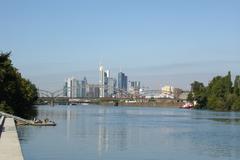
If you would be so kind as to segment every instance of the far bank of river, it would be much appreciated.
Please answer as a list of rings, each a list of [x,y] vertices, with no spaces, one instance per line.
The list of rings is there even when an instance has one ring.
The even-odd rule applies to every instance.
[[[152,101],[141,101],[143,102],[136,101],[138,102],[134,101],[120,102],[119,101],[118,105],[123,106],[131,106],[148,107],[162,107],[173,108],[177,108],[183,105],[185,103],[176,100],[170,99],[155,99]],[[114,105],[114,102],[100,102],[100,105]]]

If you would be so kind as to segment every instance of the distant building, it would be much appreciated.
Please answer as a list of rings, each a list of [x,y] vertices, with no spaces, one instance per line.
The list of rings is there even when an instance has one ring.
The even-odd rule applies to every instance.
[[[116,88],[116,79],[111,77],[110,70],[106,70],[105,73],[105,87],[106,85],[105,92],[105,97],[111,97],[115,94]]]
[[[65,82],[63,89],[63,96],[66,97],[67,97],[68,88],[67,87],[67,82]]]
[[[108,84],[108,78],[110,75],[110,71],[107,71],[105,72],[103,65],[100,65],[99,70],[99,96],[100,98],[105,97],[109,96],[108,95],[108,86],[107,88]]]
[[[99,96],[100,98],[104,97],[104,92],[105,86],[104,88],[105,82],[105,78],[104,69],[103,65],[100,65],[99,70]]]
[[[110,79],[110,70],[106,70],[105,72],[108,79],[109,77]]]
[[[131,94],[135,97],[139,97],[140,95],[141,83],[138,81],[131,81],[130,83],[129,90],[130,95]]]
[[[109,73],[105,72],[104,73],[104,96],[102,97],[108,97],[108,75],[110,72]]]
[[[123,91],[127,91],[128,89],[128,77],[124,74],[126,73],[120,72],[118,74],[118,89],[122,90]]]
[[[108,96],[111,97],[115,94],[116,90],[116,88],[117,82],[115,78],[108,78]]]
[[[163,92],[160,94],[160,98],[166,98],[173,99],[176,97],[174,95],[175,91],[174,87],[169,85],[165,85],[167,86],[162,87],[161,91]]]
[[[99,96],[99,87],[98,87],[94,85],[88,85],[87,88],[87,97],[90,98],[98,98]]]
[[[79,81],[73,77],[69,78],[67,78],[65,85],[65,87],[64,92],[67,93],[66,96],[71,98],[75,98],[79,97],[80,92],[79,91]]]
[[[84,78],[81,82],[80,87],[80,97],[84,97],[83,98],[87,96],[87,86],[88,82],[87,84],[87,79],[85,76]]]
[[[190,92],[186,91],[184,92],[183,92],[179,95],[178,100],[179,98],[179,101],[183,102],[187,102],[187,99]]]
[[[172,86],[167,85],[163,87],[162,88],[162,93],[167,94],[173,94],[174,92],[174,87]]]
[[[174,88],[174,95],[177,99],[183,92],[183,90],[179,88]]]
[[[140,82],[138,81],[131,81],[130,84],[130,89],[135,90],[140,90],[141,86]]]

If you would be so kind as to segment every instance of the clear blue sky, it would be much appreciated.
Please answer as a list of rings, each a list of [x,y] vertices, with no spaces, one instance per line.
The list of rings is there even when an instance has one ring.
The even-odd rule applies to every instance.
[[[240,74],[240,0],[132,0],[88,0],[84,1],[62,0],[0,0],[0,51],[12,51],[13,64],[22,72],[25,77],[30,79],[42,89],[54,89],[61,88],[66,77],[71,75],[81,79],[86,75],[90,82],[96,83],[98,78],[98,66],[100,59],[107,68],[113,69],[114,76],[120,68],[128,74],[130,80],[141,80],[147,87],[156,88],[164,84],[169,84],[183,88],[189,88],[189,84],[196,79],[207,83],[213,75],[224,74],[230,69],[234,74]]]

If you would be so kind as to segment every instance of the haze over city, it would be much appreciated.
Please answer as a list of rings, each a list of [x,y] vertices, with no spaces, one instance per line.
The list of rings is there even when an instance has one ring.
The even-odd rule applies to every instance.
[[[1,24],[0,29],[0,43],[2,51],[12,51],[12,59],[14,64],[25,77],[30,79],[40,88],[53,90],[62,88],[66,78],[73,76],[81,80],[85,75],[90,83],[98,83],[98,68],[100,63],[110,70],[115,78],[120,70],[127,74],[130,80],[142,81],[142,85],[157,89],[166,84],[189,90],[189,84],[195,80],[202,81],[206,83],[215,75],[225,75],[230,69],[233,76],[239,74],[240,54],[240,31],[240,2],[236,0],[210,0],[192,1],[188,0],[182,1],[175,0],[161,1],[58,1],[2,1],[0,13]]]

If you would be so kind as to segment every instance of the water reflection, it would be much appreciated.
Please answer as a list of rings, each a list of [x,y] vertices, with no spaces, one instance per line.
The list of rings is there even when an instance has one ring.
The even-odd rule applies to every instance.
[[[107,152],[108,150],[109,145],[108,138],[109,134],[108,136],[108,131],[104,124],[104,120],[106,111],[105,109],[101,110],[98,110],[98,114],[103,116],[99,116],[98,119],[98,125],[99,123],[98,128],[98,152],[99,156],[101,156],[103,151]]]
[[[240,159],[240,128],[239,124],[240,118],[240,113],[215,112],[158,108],[119,107],[89,106],[63,106],[49,107],[39,106],[39,119],[48,118],[57,122],[57,127],[34,127],[28,126],[18,127],[19,139],[20,137],[23,152],[26,160],[31,159],[105,159],[160,159],[210,159],[229,159],[234,160]]]
[[[239,125],[240,125],[240,119],[238,118],[210,118],[208,119],[214,121],[218,122],[222,122],[226,124]]]
[[[67,130],[67,138],[69,141],[70,137],[70,127],[71,123],[70,125],[71,117],[71,111],[69,106],[68,105],[67,112],[67,122],[66,120],[67,124],[67,128],[66,126]]]
[[[105,153],[110,151],[111,148],[115,148],[118,150],[122,151],[126,149],[127,147],[127,124],[125,120],[124,119],[126,118],[126,114],[124,110],[121,110],[116,113],[109,112],[109,108],[102,108],[98,110],[98,122],[97,120],[98,128],[98,153],[101,157],[104,151]],[[116,119],[119,119],[120,114],[122,116],[121,121],[117,122],[119,124],[116,126],[112,124],[116,123]],[[113,116],[108,116],[111,115]]]

